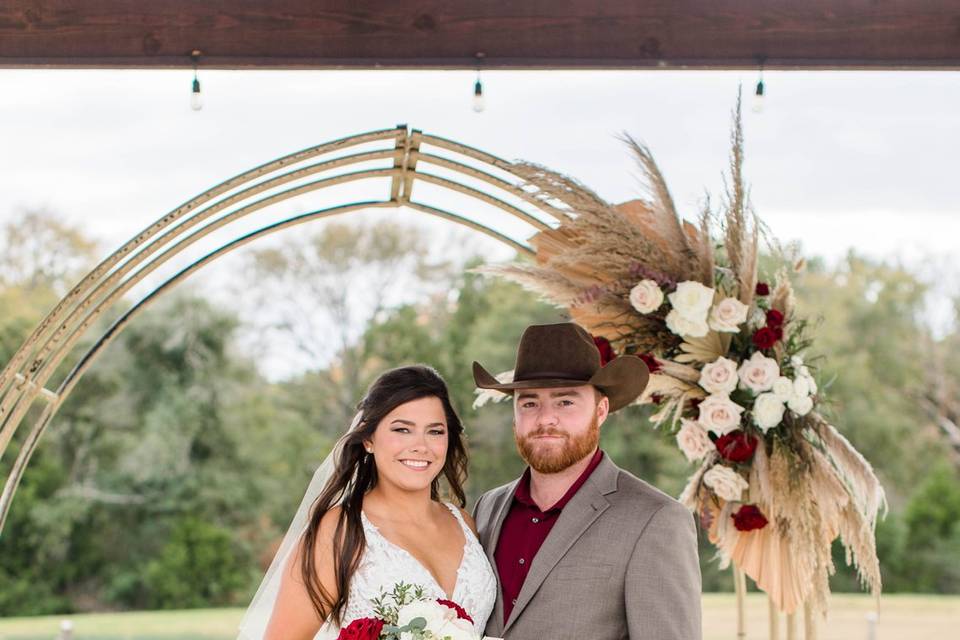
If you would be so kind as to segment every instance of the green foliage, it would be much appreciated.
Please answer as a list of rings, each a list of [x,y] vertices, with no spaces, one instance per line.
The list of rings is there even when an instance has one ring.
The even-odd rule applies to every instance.
[[[388,225],[356,229],[336,226],[318,237],[299,237],[296,251],[268,249],[256,254],[249,299],[273,314],[271,327],[243,325],[236,314],[219,308],[190,290],[170,294],[130,325],[87,372],[54,420],[27,469],[0,540],[0,615],[22,615],[104,608],[185,607],[247,603],[316,468],[346,426],[365,387],[385,368],[418,362],[433,365],[445,378],[465,424],[471,458],[468,499],[514,478],[524,469],[514,445],[510,402],[497,403],[475,410],[471,362],[476,360],[495,373],[512,368],[519,335],[528,324],[563,321],[564,315],[516,286],[424,259],[423,241],[408,230]],[[833,422],[873,464],[886,487],[893,511],[878,525],[877,540],[886,591],[960,592],[960,485],[953,455],[923,402],[935,382],[947,396],[960,385],[960,330],[934,337],[916,312],[927,289],[908,271],[850,256],[834,270],[815,261],[797,281],[798,311],[813,315],[814,352],[806,355],[831,406]],[[70,257],[63,263],[0,256],[0,360],[5,363],[76,275],[89,244],[54,224],[36,236]],[[667,434],[650,428],[645,410],[632,407],[611,417],[602,429],[602,446],[618,464],[675,496],[692,470]],[[293,379],[271,382],[237,349],[244,331],[272,331],[278,325],[313,350],[334,343],[336,348]],[[299,288],[327,315],[307,341],[289,299]],[[718,571],[710,543],[700,540],[705,590],[730,590],[730,571]],[[834,590],[856,590],[857,582],[838,551]],[[21,431],[0,463],[5,476],[25,434]],[[386,294],[401,281],[418,295],[403,300]],[[920,352],[943,357],[935,379]],[[376,285],[370,290],[342,285],[367,278]]]
[[[153,609],[176,608],[191,608],[232,603],[235,592],[245,587],[249,576],[244,555],[235,549],[236,543],[230,530],[207,523],[193,516],[187,516],[176,523],[168,540],[157,557],[146,565],[144,573],[144,589],[146,596],[146,606]]]

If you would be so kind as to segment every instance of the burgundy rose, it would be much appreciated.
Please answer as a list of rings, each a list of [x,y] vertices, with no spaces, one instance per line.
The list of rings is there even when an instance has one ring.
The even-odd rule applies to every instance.
[[[715,446],[722,457],[727,460],[740,463],[749,461],[753,456],[758,444],[757,438],[738,429],[723,435],[719,436],[715,442]]]
[[[444,599],[437,599],[437,602],[442,605],[455,610],[459,619],[466,620],[471,623],[474,623],[474,621],[464,608],[452,601]]]
[[[783,313],[775,309],[771,309],[766,312],[766,325],[772,328],[777,327],[781,327],[784,321],[784,317]]]
[[[650,372],[651,373],[655,373],[661,369],[661,365],[652,354],[646,353],[642,353],[637,355],[647,366]]]
[[[593,337],[594,342],[600,353],[601,363],[602,367],[617,357],[610,343],[606,338],[598,336]]]
[[[783,329],[780,325],[776,327],[772,327],[775,336],[778,341],[783,339],[784,332],[783,334]]]
[[[768,284],[763,282],[758,282],[755,289],[756,295],[761,296],[765,296],[769,295],[770,289]]]
[[[743,505],[736,513],[732,515],[736,529],[740,531],[749,531],[764,528],[769,522],[755,505]]]
[[[777,340],[776,331],[770,327],[762,327],[755,332],[752,337],[753,344],[759,349],[771,349]]]
[[[382,631],[384,624],[382,620],[374,618],[359,618],[350,623],[349,625],[341,630],[337,640],[378,640]]]

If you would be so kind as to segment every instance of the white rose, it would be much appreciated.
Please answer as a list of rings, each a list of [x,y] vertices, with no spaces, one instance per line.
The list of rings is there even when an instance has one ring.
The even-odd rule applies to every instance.
[[[680,336],[703,337],[707,335],[709,328],[705,318],[701,319],[690,319],[674,309],[669,312],[665,319],[668,329],[675,334]]]
[[[735,333],[739,332],[739,325],[746,321],[749,307],[738,300],[734,298],[725,298],[712,308],[710,314],[709,325],[714,331]]]
[[[714,297],[714,290],[698,282],[692,281],[678,283],[676,291],[667,296],[673,309],[690,319],[706,318]]]
[[[739,428],[743,407],[731,401],[726,395],[714,394],[704,399],[699,405],[699,421],[702,426],[718,435],[722,435]]]
[[[453,618],[436,628],[432,628],[428,626],[428,630],[432,631],[435,637],[445,640],[479,640],[479,636],[476,631],[474,625],[468,621],[463,619]]]
[[[447,612],[451,612],[453,616],[457,615],[455,611],[436,602],[427,600],[416,600],[406,605],[405,605],[398,610],[398,626],[404,626],[408,624],[413,620],[417,618],[423,618],[426,620],[427,628],[433,628],[445,623],[449,616]]]
[[[726,358],[721,356],[715,361],[704,366],[699,381],[699,385],[704,389],[710,393],[728,394],[732,392],[736,389],[738,382],[737,366],[735,362]]]
[[[696,421],[683,418],[681,421],[681,427],[676,436],[677,442],[679,447],[689,461],[692,462],[703,458],[714,446],[705,429]]]
[[[740,500],[743,490],[747,489],[749,485],[739,473],[723,465],[718,464],[712,467],[704,474],[703,479],[704,483],[714,491],[718,497],[729,502]]]
[[[642,281],[631,289],[629,296],[630,301],[633,307],[639,312],[645,314],[655,311],[662,305],[664,298],[663,292],[655,281],[647,279]]]
[[[811,391],[808,378],[804,377],[797,377],[793,383],[793,396],[800,397],[805,397],[809,396]]]
[[[794,368],[798,368],[803,366],[803,361],[802,356],[798,355],[793,355],[790,359],[791,364]]]
[[[803,416],[810,412],[813,406],[813,399],[809,396],[793,396],[788,400],[787,404],[791,411],[800,416]]]
[[[757,393],[770,390],[780,374],[779,367],[775,360],[765,356],[758,351],[753,354],[749,360],[743,362],[738,370],[741,386]]]
[[[753,417],[754,421],[761,429],[765,433],[771,428],[775,427],[782,421],[785,408],[784,402],[773,393],[762,393],[756,399],[753,409]]]
[[[793,381],[784,376],[779,376],[773,383],[771,390],[781,401],[785,402],[794,395],[794,388]]]

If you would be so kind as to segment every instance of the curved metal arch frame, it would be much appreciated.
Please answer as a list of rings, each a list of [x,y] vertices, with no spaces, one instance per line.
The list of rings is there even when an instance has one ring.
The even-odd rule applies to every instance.
[[[314,220],[361,210],[403,207],[447,220],[481,232],[524,254],[533,255],[533,250],[524,240],[492,228],[482,222],[412,198],[413,185],[418,180],[481,202],[519,219],[532,232],[550,228],[568,213],[525,189],[514,163],[462,144],[401,125],[395,128],[368,132],[309,147],[274,160],[237,175],[188,200],[147,227],[105,259],[83,278],[36,327],[0,374],[0,459],[29,411],[38,401],[45,404],[23,441],[0,495],[0,530],[1,534],[19,482],[46,429],[83,374],[133,319],[159,297],[208,264],[242,246],[273,233]],[[390,199],[348,203],[299,214],[240,235],[183,267],[126,310],[75,362],[55,391],[44,386],[71,356],[74,348],[94,322],[150,274],[204,238],[260,210],[301,195],[354,181],[390,178]],[[393,167],[364,169],[323,177],[278,191],[284,185],[339,168],[392,158]],[[481,183],[480,188],[424,171],[424,165],[437,167]],[[392,142],[392,147],[323,158],[354,147]],[[424,144],[455,156],[451,157],[421,151]],[[489,167],[516,179],[515,183],[487,171]],[[508,201],[505,196],[529,206],[530,211]],[[472,160],[475,164],[464,163],[461,158]]]

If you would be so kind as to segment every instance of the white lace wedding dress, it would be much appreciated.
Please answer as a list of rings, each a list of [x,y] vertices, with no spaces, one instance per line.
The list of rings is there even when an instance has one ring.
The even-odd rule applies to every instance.
[[[387,540],[362,512],[361,514],[366,540],[366,546],[356,573],[352,577],[341,627],[337,627],[329,622],[320,629],[314,640],[335,640],[341,629],[355,619],[374,616],[371,600],[384,592],[390,592],[396,583],[403,582],[422,586],[428,597],[450,599],[463,607],[472,618],[478,633],[482,634],[495,603],[497,583],[492,568],[477,538],[466,524],[458,508],[450,503],[444,503],[459,522],[465,538],[464,550],[452,596],[448,598],[431,573],[409,552]]]

